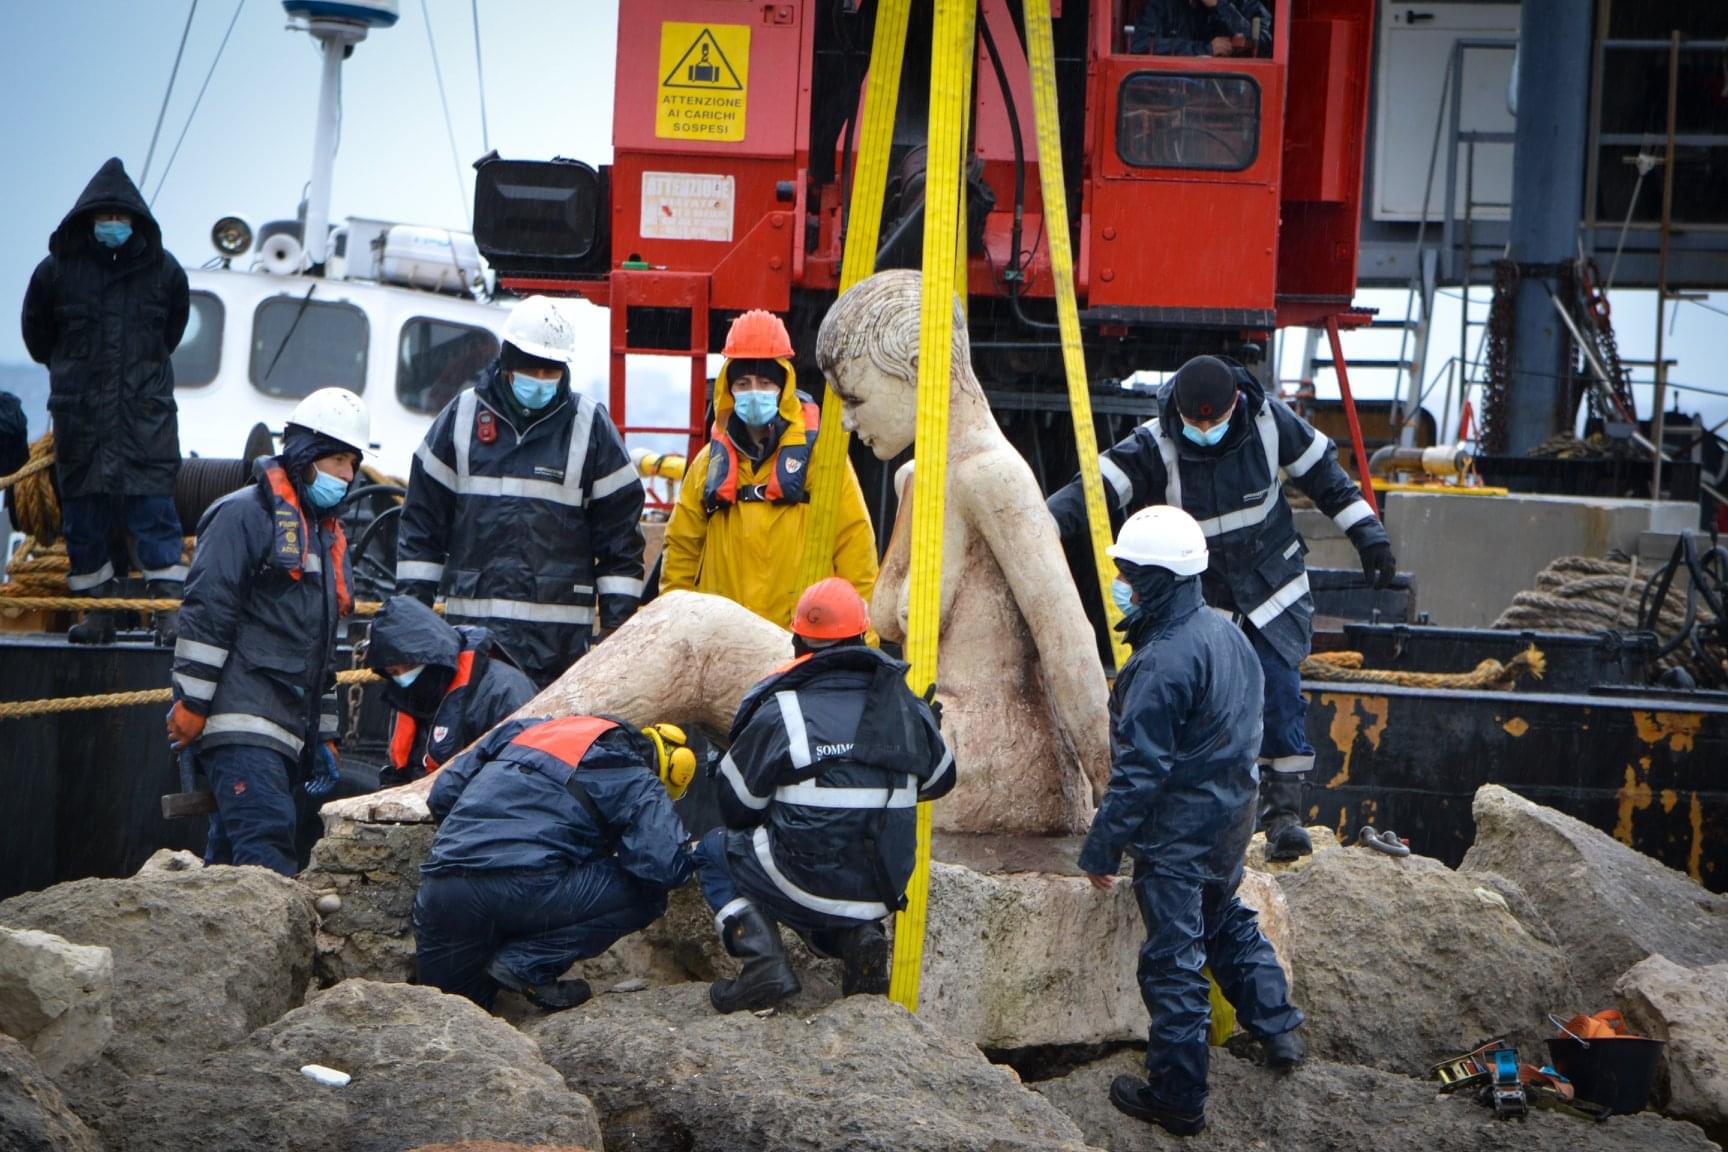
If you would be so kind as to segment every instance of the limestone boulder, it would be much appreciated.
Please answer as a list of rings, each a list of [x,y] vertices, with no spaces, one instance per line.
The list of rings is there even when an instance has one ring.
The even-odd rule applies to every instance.
[[[590,1150],[582,1147],[570,1145],[534,1145],[510,1144],[493,1141],[465,1141],[460,1143],[442,1143],[422,1146],[409,1152],[590,1152]]]
[[[1249,870],[1279,875],[1303,870],[1319,855],[1340,847],[1336,834],[1331,828],[1317,825],[1306,828],[1313,847],[1312,855],[1299,857],[1293,861],[1267,861],[1266,856],[1266,838],[1264,832],[1256,832],[1251,839],[1246,854],[1245,863]]]
[[[141,865],[136,874],[163,872],[182,872],[203,868],[204,864],[201,858],[188,850],[163,848],[156,851]]]
[[[545,1063],[534,1041],[465,1000],[422,987],[349,980],[319,995],[229,1050],[135,1080],[105,1136],[114,1152],[182,1152],[189,1149],[244,1149],[248,1152],[301,1152],[314,1149],[342,1149],[346,1152],[394,1152],[440,1142],[483,1141],[601,1147],[595,1110]],[[352,1080],[342,1088],[317,1083],[300,1072],[309,1063],[348,1073]]]
[[[1547,1015],[1579,1002],[1564,954],[1520,922],[1507,899],[1481,879],[1421,856],[1395,858],[1354,846],[1318,855],[1308,868],[1280,879],[1294,927],[1294,999],[1308,1016],[1307,1035],[1316,1057],[1422,1076],[1432,1064],[1498,1036],[1509,1036],[1522,1052],[1541,1053]]]
[[[1618,1005],[1633,1032],[1666,1042],[1658,1089],[1666,1113],[1695,1122],[1719,1136],[1728,1135],[1728,961],[1697,969],[1684,968],[1658,955],[1645,959],[1622,976],[1615,988]]]
[[[104,1057],[132,1076],[231,1046],[301,1003],[311,978],[315,917],[309,897],[294,882],[258,867],[211,867],[193,871],[148,873],[124,879],[89,879],[58,885],[0,902],[0,924],[53,933],[75,943],[110,949],[113,963],[113,1034]]]
[[[1214,1052],[1209,1074],[1208,1128],[1198,1136],[1180,1138],[1118,1112],[1107,1100],[1111,1080],[1119,1074],[1145,1075],[1139,1054],[1125,1052],[1031,1087],[1077,1122],[1090,1145],[1116,1152],[1240,1152],[1246,1150],[1323,1150],[1327,1152],[1595,1152],[1710,1152],[1716,1147],[1696,1127],[1647,1114],[1593,1123],[1551,1111],[1534,1110],[1522,1121],[1497,1120],[1490,1109],[1463,1096],[1439,1096],[1434,1084],[1368,1068],[1312,1060],[1283,1077],[1245,1060]]]
[[[600,1110],[607,1152],[732,1152],[737,1149],[970,1152],[1082,1151],[1078,1127],[1043,1099],[1023,1087],[1010,1070],[989,1064],[975,1046],[879,997],[850,997],[809,1014],[715,1015],[702,984],[689,984],[623,996],[606,996],[547,1018],[532,1030],[548,1060]]]
[[[1722,962],[1728,955],[1728,897],[1710,893],[1693,880],[1572,817],[1528,801],[1501,787],[1490,785],[1479,789],[1472,804],[1477,837],[1462,862],[1465,869],[1493,871],[1516,880],[1552,927],[1571,963],[1585,1006],[1604,1006],[1612,1001],[1614,985],[1623,973],[1653,953],[1690,968]]]
[[[97,1059],[112,1035],[113,958],[109,948],[78,945],[50,933],[0,927],[0,1031],[25,1044],[38,1064],[50,1076]]]
[[[53,1081],[36,1063],[23,1045],[9,1036],[0,1035],[0,1150],[7,1152],[105,1152],[102,1142],[70,1109]]]
[[[330,985],[348,978],[407,982],[415,972],[415,948],[410,917],[420,878],[418,870],[429,854],[435,831],[427,812],[424,823],[360,819],[332,814],[335,804],[325,806],[325,834],[314,847],[311,861],[296,881],[315,901],[333,895],[341,901],[336,910],[320,917],[316,940],[316,974],[319,985]],[[357,806],[369,798],[359,797],[341,803]],[[424,805],[417,793],[408,796]]]

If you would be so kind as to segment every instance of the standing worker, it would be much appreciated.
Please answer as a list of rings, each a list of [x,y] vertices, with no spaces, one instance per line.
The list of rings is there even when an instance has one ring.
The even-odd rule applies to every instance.
[[[793,624],[795,661],[749,690],[730,729],[730,750],[720,763],[720,807],[725,826],[704,836],[696,848],[699,880],[727,952],[745,962],[738,978],[712,984],[710,1000],[720,1013],[768,1008],[801,988],[780,941],[777,919],[796,930],[818,953],[844,960],[842,994],[887,993],[888,951],[881,920],[902,907],[914,864],[916,803],[945,795],[955,784],[954,761],[939,732],[937,714],[905,686],[906,665],[865,645],[869,614],[849,582],[833,576],[814,585],[799,599]]]
[[[169,742],[177,751],[193,747],[218,804],[209,826],[206,863],[260,864],[289,877],[297,872],[295,780],[314,796],[331,788],[337,778],[335,677],[337,624],[353,608],[344,532],[334,514],[353,481],[369,438],[369,417],[361,398],[342,388],[325,388],[308,395],[290,414],[280,455],[255,462],[256,483],[218,500],[203,516],[183,602],[172,674],[174,702],[168,721]]]
[[[394,712],[388,750],[389,762],[380,772],[379,784],[385,788],[404,784],[435,770],[533,698],[536,687],[494,643],[488,630],[477,626],[452,626],[415,598],[399,595],[388,601],[370,625],[365,656],[367,667],[388,678],[382,694]]]
[[[601,637],[635,612],[643,586],[641,515],[645,493],[620,436],[603,407],[570,388],[570,362],[575,352],[575,331],[551,299],[537,296],[519,302],[505,324],[503,352],[478,386],[463,391],[441,411],[415,454],[399,527],[396,575],[398,590],[430,606],[441,589],[450,623],[484,624],[540,689],[565,672],[595,641],[596,603]]]
[[[70,566],[68,584],[73,594],[94,599],[115,597],[119,592],[109,535],[116,521],[125,524],[151,597],[179,599],[188,570],[182,565],[182,528],[173,497],[180,459],[171,357],[188,324],[189,296],[186,273],[162,244],[160,228],[117,157],[103,164],[49,240],[50,254],[36,267],[25,296],[22,314],[23,339],[32,358],[49,367],[57,484]],[[94,609],[67,633],[72,644],[105,644],[114,640],[116,612]],[[172,644],[175,624],[172,612],[156,616],[157,643]]]
[[[1287,476],[1345,533],[1360,555],[1365,577],[1378,589],[1396,576],[1396,564],[1383,525],[1338,462],[1331,442],[1274,397],[1244,368],[1213,356],[1189,360],[1158,393],[1159,413],[1098,458],[1112,510],[1127,516],[1153,503],[1182,508],[1200,522],[1212,556],[1202,582],[1206,603],[1235,616],[1245,629],[1262,666],[1265,685],[1263,742],[1260,748],[1262,823],[1267,835],[1267,859],[1290,860],[1313,851],[1303,824],[1303,785],[1314,764],[1314,750],[1306,736],[1306,703],[1301,694],[1300,664],[1310,651],[1314,606],[1304,560],[1305,549],[1281,483]],[[1089,524],[1079,479],[1050,497],[1048,506],[1064,539],[1085,539]]]
[[[691,590],[727,597],[783,628],[790,624],[801,588],[800,573],[809,491],[807,486],[820,410],[796,385],[792,346],[784,324],[773,313],[757,310],[744,313],[731,326],[724,349],[726,361],[714,383],[714,421],[711,441],[695,456],[666,529],[660,591]],[[871,523],[855,473],[846,462],[838,508],[832,572],[849,583],[867,602],[877,577],[877,555]]]
[[[1286,1071],[1303,1060],[1302,1015],[1289,1001],[1286,978],[1252,911],[1236,895],[1255,818],[1257,749],[1260,743],[1261,675],[1257,656],[1241,631],[1204,606],[1198,576],[1207,569],[1207,542],[1195,521],[1178,507],[1152,507],[1132,515],[1109,550],[1120,571],[1113,589],[1133,653],[1118,676],[1111,701],[1112,773],[1078,861],[1094,887],[1107,891],[1114,885],[1124,851],[1135,860],[1133,889],[1147,932],[1137,974],[1150,1019],[1146,1081],[1120,1075],[1111,1086],[1110,1100],[1121,1111],[1183,1136],[1204,1128],[1209,1023],[1208,965],[1243,1026],[1262,1043],[1269,1067]]]
[[[697,763],[680,729],[666,723],[638,729],[603,717],[510,720],[439,772],[427,801],[439,826],[414,904],[418,981],[489,1008],[500,986],[520,992],[550,1011],[579,1005],[591,995],[586,981],[558,979],[575,961],[598,955],[622,937],[645,927],[666,912],[668,891],[687,882],[692,868],[689,839],[672,805],[693,778]]]

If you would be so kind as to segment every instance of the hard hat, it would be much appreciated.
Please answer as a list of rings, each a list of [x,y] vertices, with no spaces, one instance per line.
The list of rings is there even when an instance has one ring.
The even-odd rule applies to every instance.
[[[795,354],[786,328],[779,316],[764,310],[751,310],[743,313],[731,324],[722,353],[728,359],[790,359]]]
[[[657,755],[657,775],[664,785],[670,798],[675,801],[681,798],[694,778],[696,770],[696,756],[687,745],[687,736],[681,728],[668,722],[643,726],[642,732],[655,747]]]
[[[575,355],[575,330],[551,298],[543,296],[530,296],[519,303],[511,312],[504,325],[503,340],[529,355],[562,363],[569,363]]]
[[[1208,565],[1208,551],[1203,531],[1193,517],[1180,508],[1164,505],[1156,505],[1145,508],[1131,516],[1123,526],[1115,543],[1106,549],[1107,556],[1135,565],[1165,568],[1181,576],[1193,576],[1205,571]]]
[[[344,388],[328,387],[313,392],[300,401],[288,417],[287,423],[318,433],[342,443],[363,455],[370,443],[370,424],[368,411],[364,402],[358,395]]]
[[[825,641],[844,640],[864,634],[870,627],[867,608],[862,598],[848,581],[840,577],[830,577],[808,587],[797,603],[792,629],[795,634],[808,640]]]

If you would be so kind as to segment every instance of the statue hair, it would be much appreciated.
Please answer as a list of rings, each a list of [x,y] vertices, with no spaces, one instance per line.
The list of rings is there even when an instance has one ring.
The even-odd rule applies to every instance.
[[[877,370],[916,386],[922,287],[921,273],[915,270],[889,270],[865,278],[842,295],[830,309],[820,325],[815,354],[818,365],[824,374],[831,377],[840,362],[866,356]],[[972,393],[982,398],[982,390],[972,368],[966,318],[957,297],[954,302],[951,344],[952,386],[955,394]]]

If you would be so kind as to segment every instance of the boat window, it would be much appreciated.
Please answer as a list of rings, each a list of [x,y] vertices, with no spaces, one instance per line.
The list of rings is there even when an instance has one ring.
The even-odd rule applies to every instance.
[[[1131,73],[1122,82],[1118,104],[1117,149],[1122,162],[1132,166],[1227,171],[1239,171],[1251,167],[1258,155],[1260,87],[1252,77],[1230,74],[1178,74],[1144,71]]]
[[[436,414],[463,389],[476,383],[484,369],[496,359],[500,350],[499,340],[490,330],[436,319],[417,317],[407,321],[401,330],[396,377],[396,395],[405,407],[419,413]]]
[[[298,399],[318,389],[335,386],[361,394],[365,386],[369,326],[367,316],[361,309],[348,303],[320,302],[307,296],[276,297],[260,304],[255,312],[251,348],[250,377],[254,387],[268,395]]]
[[[194,388],[210,384],[216,377],[220,367],[225,308],[220,298],[209,292],[195,291],[190,293],[188,319],[181,341],[171,356],[175,385],[180,388]]]

